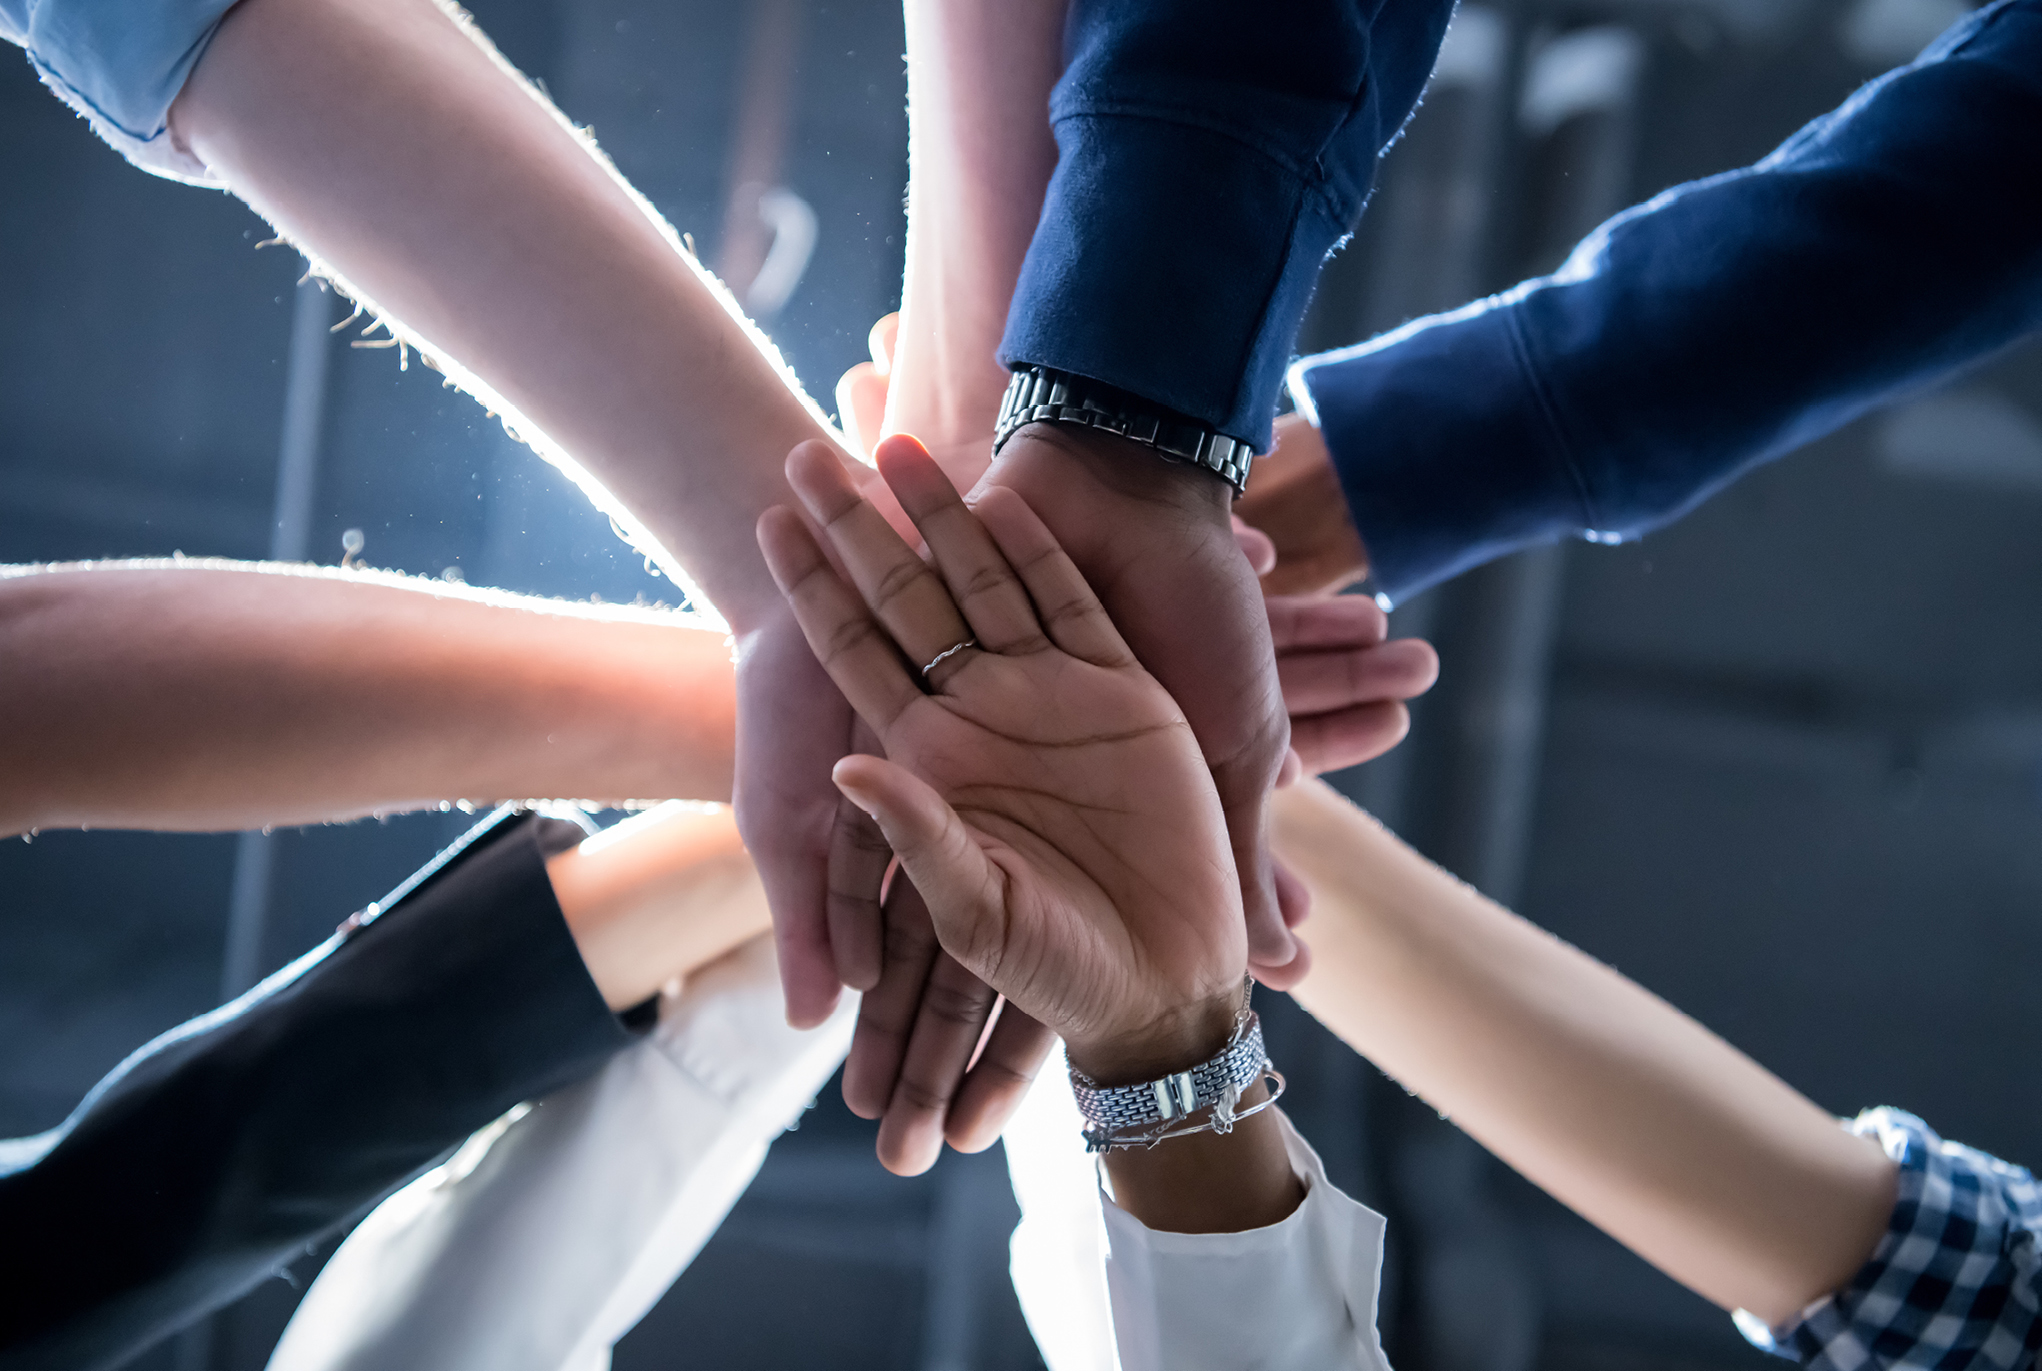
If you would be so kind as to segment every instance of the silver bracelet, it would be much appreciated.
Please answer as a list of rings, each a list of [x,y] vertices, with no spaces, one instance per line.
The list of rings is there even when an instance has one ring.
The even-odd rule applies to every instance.
[[[1282,1095],[1286,1082],[1267,1057],[1258,1016],[1248,1008],[1245,997],[1231,1039],[1213,1058],[1192,1068],[1150,1082],[1105,1088],[1073,1066],[1070,1071],[1073,1094],[1086,1126],[1083,1133],[1089,1152],[1101,1152],[1117,1147],[1154,1146],[1167,1139],[1208,1131],[1230,1133],[1235,1122],[1264,1110]],[[1239,1098],[1255,1081],[1265,1079],[1273,1083],[1269,1098],[1245,1110],[1237,1109]],[[1210,1109],[1211,1117],[1201,1124],[1187,1122],[1193,1114]]]

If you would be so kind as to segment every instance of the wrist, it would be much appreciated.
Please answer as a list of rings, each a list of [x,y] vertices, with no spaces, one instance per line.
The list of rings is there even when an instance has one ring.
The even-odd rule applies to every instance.
[[[1069,1064],[1100,1085],[1109,1087],[1150,1081],[1197,1066],[1219,1054],[1233,1038],[1240,1007],[1241,991],[1232,985],[1224,992],[1173,1008],[1140,1024],[1113,1026],[1094,1034],[1072,1035],[1065,1040]]]
[[[1047,500],[1078,487],[1111,499],[1148,504],[1182,517],[1230,530],[1233,491],[1223,479],[1208,470],[1164,458],[1156,449],[1131,439],[1071,424],[1039,422],[1022,426],[994,455],[984,481],[1009,486],[1036,503],[1037,491]]]

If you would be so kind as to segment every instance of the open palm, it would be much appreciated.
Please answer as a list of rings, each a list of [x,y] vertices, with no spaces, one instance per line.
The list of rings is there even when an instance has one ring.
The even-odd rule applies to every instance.
[[[759,524],[760,545],[818,658],[880,740],[886,757],[846,757],[836,768],[839,787],[876,818],[929,906],[939,940],[956,959],[1027,1012],[1075,1042],[1144,1033],[1193,1005],[1234,993],[1246,962],[1245,929],[1224,817],[1197,742],[1173,701],[1136,661],[1081,576],[1025,502],[999,489],[968,510],[937,466],[913,439],[889,439],[878,454],[882,473],[928,545],[935,567],[926,565],[852,488],[828,453],[795,450],[788,476],[851,581],[849,586],[792,510],[773,510]],[[927,672],[925,691],[917,668],[965,642]]]

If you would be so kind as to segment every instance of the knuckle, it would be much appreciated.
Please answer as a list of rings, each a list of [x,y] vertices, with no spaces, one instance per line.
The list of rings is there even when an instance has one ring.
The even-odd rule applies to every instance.
[[[961,1026],[974,1026],[983,1022],[989,1013],[992,1002],[991,992],[980,981],[966,987],[940,979],[932,979],[924,993],[923,1012],[925,1016],[939,1022]]]
[[[896,1085],[890,1112],[904,1109],[910,1113],[940,1115],[947,1111],[952,1095],[951,1091],[911,1075],[903,1075]]]
[[[891,567],[884,573],[875,587],[871,599],[875,610],[883,608],[917,585],[929,574],[926,567],[917,560],[912,557]]]
[[[832,665],[847,655],[860,649],[877,638],[876,628],[871,621],[861,616],[848,620],[834,628],[828,636],[822,658],[824,666]]]
[[[1012,573],[1004,566],[987,565],[977,569],[967,579],[960,594],[961,599],[969,601],[1002,591],[1015,582]]]
[[[854,818],[847,817],[841,818],[836,831],[836,844],[845,857],[866,859],[867,865],[891,860],[892,848],[877,825],[861,812]]]
[[[876,1003],[868,996],[861,1008],[854,1035],[860,1057],[883,1059],[889,1071],[897,1067],[901,1048],[907,1040],[907,1022],[904,1016],[889,1014],[884,1006]]]
[[[924,963],[932,956],[935,943],[933,930],[921,921],[907,921],[897,918],[887,918],[883,939],[883,951],[888,963]]]

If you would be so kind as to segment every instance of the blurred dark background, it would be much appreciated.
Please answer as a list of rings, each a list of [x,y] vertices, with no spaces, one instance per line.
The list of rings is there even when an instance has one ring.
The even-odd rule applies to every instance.
[[[1571,544],[1500,562],[1398,607],[1396,630],[1434,636],[1445,670],[1403,750],[1340,779],[1436,859],[1689,1010],[1836,1112],[1895,1102],[1962,1139],[2018,1160],[2042,1158],[2025,1053],[2031,967],[2042,965],[2042,636],[2034,629],[2042,563],[2042,353],[2030,348],[1759,471],[1677,526],[1630,547]],[[37,85],[25,62],[0,65],[0,562],[167,555],[338,559],[352,529],[369,564],[566,597],[675,599],[569,485],[430,371],[323,329],[340,314],[238,201],[135,173]],[[1546,269],[1607,213],[1672,183],[1748,162],[1965,12],[1962,0],[1501,0],[1461,11],[1425,106],[1393,151],[1364,229],[1328,270],[1304,346],[1345,343]],[[476,0],[479,21],[741,290],[813,393],[826,397],[899,291],[905,154],[900,12],[888,0]],[[290,959],[460,831],[460,813],[262,835],[45,834],[0,844],[0,1136],[49,1128],[128,1050]],[[1720,1316],[1542,1197],[1287,1006],[1264,997],[1294,1116],[1344,1186],[1392,1218],[1382,1330],[1404,1371],[1697,1371],[1762,1365]],[[918,1182],[888,1178],[830,1088],[700,1260],[618,1351],[617,1366],[1021,1368],[1038,1364],[1004,1277],[1013,1206],[998,1157],[951,1159]],[[153,1371],[243,1371],[260,1365],[325,1250],[134,1365]],[[278,543],[280,455],[312,478],[286,543]]]

